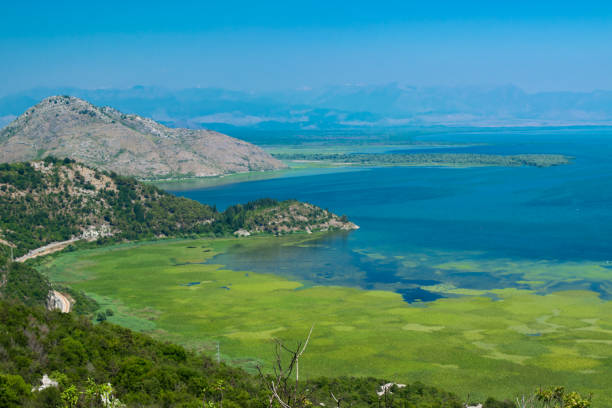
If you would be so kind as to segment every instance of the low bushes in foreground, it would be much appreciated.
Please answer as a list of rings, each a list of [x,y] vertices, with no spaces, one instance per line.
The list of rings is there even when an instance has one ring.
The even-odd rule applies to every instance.
[[[342,407],[382,407],[463,408],[463,402],[454,394],[423,384],[396,384],[386,379],[341,377],[311,379],[298,382],[295,354],[279,356],[279,365],[258,375],[214,361],[210,358],[173,344],[155,340],[148,336],[105,322],[95,325],[86,317],[47,311],[40,307],[30,307],[16,301],[0,301],[0,407],[117,407],[123,404],[128,407],[200,407],[251,408],[262,407],[301,408],[313,406]],[[483,408],[589,408],[591,400],[560,388],[540,390],[520,405],[488,399]],[[31,389],[41,385],[41,379],[46,373],[56,384],[39,391]],[[283,350],[292,350],[281,345]]]

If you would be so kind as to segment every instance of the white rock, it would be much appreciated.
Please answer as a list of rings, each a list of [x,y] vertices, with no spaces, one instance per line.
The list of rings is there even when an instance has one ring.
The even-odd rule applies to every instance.
[[[252,234],[248,231],[243,229],[240,229],[232,233],[236,236],[241,237],[246,237],[251,235]]]
[[[34,387],[32,388],[32,392],[37,391],[41,391],[47,388],[52,387],[57,387],[58,383],[50,378],[49,378],[47,374],[44,374],[41,380],[42,384],[38,387]]]
[[[379,397],[383,396],[386,393],[391,393],[390,389],[395,385],[399,388],[403,388],[407,386],[404,384],[390,383],[386,383],[380,387],[381,390],[376,392]]]

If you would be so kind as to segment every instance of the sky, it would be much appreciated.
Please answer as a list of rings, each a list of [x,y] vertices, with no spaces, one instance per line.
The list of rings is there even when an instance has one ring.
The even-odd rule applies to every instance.
[[[20,2],[12,0],[0,3],[0,96],[36,87],[126,88],[139,84],[171,88],[214,87],[260,92],[351,84],[383,84],[393,82],[415,86],[517,85],[529,92],[612,90],[612,1],[469,1],[333,1],[172,1],[40,1]]]

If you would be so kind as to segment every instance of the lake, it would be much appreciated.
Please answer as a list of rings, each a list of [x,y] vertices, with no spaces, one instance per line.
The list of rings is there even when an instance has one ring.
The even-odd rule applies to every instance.
[[[348,169],[319,173],[310,171],[302,175],[217,186],[174,193],[222,208],[267,196],[281,200],[292,198],[309,202],[347,216],[361,227],[358,231],[328,235],[303,245],[245,249],[240,246],[212,260],[233,269],[270,272],[317,284],[356,286],[368,289],[386,289],[400,292],[407,302],[430,301],[443,297],[463,295],[458,290],[486,290],[513,287],[547,293],[558,290],[583,289],[595,291],[604,299],[612,298],[608,275],[601,272],[602,268],[612,273],[612,130],[605,128],[545,129],[465,132],[445,135],[444,141],[474,145],[434,148],[430,151],[501,154],[538,153],[565,154],[575,158],[572,165],[546,168],[521,167],[437,168],[397,167]],[[421,136],[418,141],[440,141],[440,134],[431,137]],[[388,151],[411,152],[410,146],[401,146]],[[427,148],[417,145],[418,152],[428,152]]]
[[[166,240],[69,252],[48,258],[40,268],[54,283],[68,283],[99,301],[102,308],[119,306],[110,320],[192,348],[213,352],[220,343],[223,361],[253,370],[256,365],[272,366],[271,342],[275,338],[294,345],[316,324],[312,340],[300,366],[308,376],[373,376],[403,383],[424,382],[482,401],[489,395],[510,399],[533,392],[534,386],[561,386],[594,396],[594,406],[612,406],[612,279],[611,227],[612,177],[608,129],[557,129],[553,130],[511,130],[449,134],[443,141],[439,133],[419,141],[461,142],[461,146],[435,148],[418,146],[418,150],[498,153],[556,153],[574,156],[574,164],[548,168],[424,168],[410,167],[306,169],[273,173],[274,178],[174,192],[219,207],[264,197],[305,200],[347,216],[362,227],[358,231],[240,238]],[[386,147],[379,145],[362,150],[410,150],[412,146]]]

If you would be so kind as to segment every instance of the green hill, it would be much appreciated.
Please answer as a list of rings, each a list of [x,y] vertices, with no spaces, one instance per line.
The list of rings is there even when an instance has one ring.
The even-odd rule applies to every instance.
[[[47,311],[39,307],[29,307],[17,302],[0,301],[0,407],[66,407],[65,398],[72,391],[77,397],[74,407],[97,407],[102,405],[95,395],[90,398],[87,392],[95,389],[92,384],[112,384],[115,396],[129,407],[202,407],[203,400],[213,403],[212,407],[269,407],[269,397],[263,377],[247,373],[173,344],[156,341],[145,335],[109,323],[94,324],[86,317]],[[335,406],[331,394],[343,399],[346,406],[359,407],[377,406],[379,398],[375,391],[388,380],[371,378],[322,378],[307,381],[300,389],[303,396],[314,406]],[[458,397],[446,392],[417,383],[401,388],[393,388],[388,396],[394,407],[461,407]],[[41,391],[32,392],[32,387],[38,387],[45,373],[60,384]]]
[[[240,229],[254,233],[280,233],[327,229],[350,229],[356,227],[347,220],[312,205],[295,201],[280,202],[269,199],[264,199],[242,205],[233,206],[222,213],[211,207],[189,199],[177,197],[135,179],[92,168],[68,159],[60,160],[49,157],[41,161],[7,164],[0,164],[0,246],[13,243],[15,256],[25,255],[28,251],[53,243],[73,239],[96,240],[101,243],[111,240],[157,238],[198,234],[208,236],[231,234]]]

